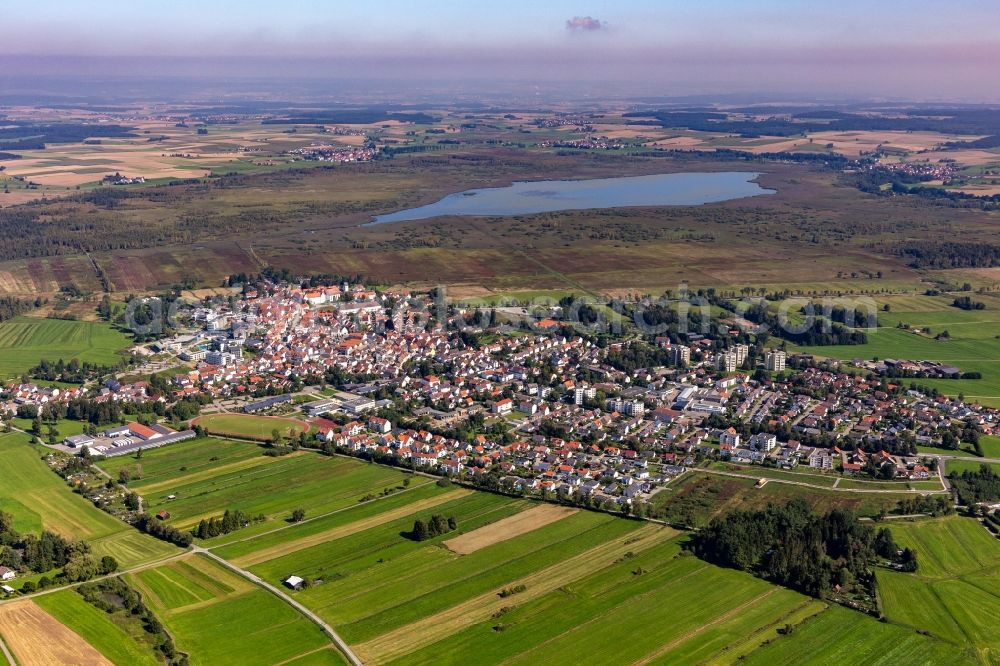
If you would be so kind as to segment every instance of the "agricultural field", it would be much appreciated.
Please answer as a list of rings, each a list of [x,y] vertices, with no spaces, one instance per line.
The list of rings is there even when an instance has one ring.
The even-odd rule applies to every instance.
[[[138,460],[133,456],[111,459],[102,463],[110,473],[124,468],[141,477],[128,484],[144,497],[146,511],[169,511],[169,523],[181,529],[191,528],[201,520],[220,515],[226,510],[238,509],[252,515],[263,514],[267,519],[227,538],[242,537],[282,525],[295,508],[305,508],[308,516],[316,516],[354,505],[369,494],[398,491],[406,474],[400,470],[364,463],[355,459],[324,456],[314,452],[302,451],[279,457],[264,456],[263,449],[253,443],[204,438],[147,451]],[[414,487],[429,480],[415,479]]]
[[[868,343],[863,345],[796,347],[797,351],[846,360],[881,358],[940,361],[957,367],[966,372],[982,372],[982,379],[972,380],[926,379],[906,380],[933,387],[948,395],[964,394],[967,400],[990,406],[1000,406],[1000,299],[993,295],[970,293],[971,299],[986,303],[986,309],[966,311],[952,306],[953,295],[934,297],[923,296],[883,297],[876,299],[879,306],[889,305],[890,312],[879,312],[879,329],[868,332]],[[938,340],[935,335],[948,331],[949,338]],[[896,328],[900,322],[910,326],[911,330]]]
[[[211,414],[196,418],[191,422],[206,428],[213,434],[247,438],[261,440],[270,439],[274,430],[278,431],[282,437],[295,436],[309,429],[308,423],[297,419],[246,414]]]
[[[929,636],[924,636],[892,623],[881,623],[865,615],[840,607],[834,606],[821,614],[803,622],[791,633],[760,647],[748,655],[741,663],[764,666],[790,666],[802,664],[859,663],[892,666],[896,664],[977,664],[974,653],[963,646],[956,646]]]
[[[148,492],[150,488],[170,483],[175,479],[196,474],[212,475],[223,469],[251,461],[255,464],[263,464],[270,461],[262,455],[263,450],[259,445],[243,441],[206,437],[176,443],[169,446],[144,451],[140,459],[133,455],[108,458],[99,463],[100,467],[115,477],[125,468],[131,476],[130,486]]]
[[[52,664],[85,664],[97,666],[113,666],[113,662],[91,645],[78,634],[62,623],[31,600],[19,600],[15,602],[0,605],[0,635],[21,666],[48,666]]]
[[[147,536],[109,515],[97,509],[79,495],[74,494],[61,478],[55,474],[41,458],[46,451],[29,443],[27,436],[17,433],[0,435],[0,499],[0,507],[14,516],[15,524],[24,530],[37,531],[44,528],[74,539],[82,539],[90,543],[95,556],[112,555],[125,567],[151,561],[178,552],[174,546]]]
[[[128,582],[142,592],[145,600],[173,637],[178,650],[189,653],[191,664],[246,663],[295,663],[309,655],[302,663],[343,664],[322,630],[277,597],[201,555],[191,556],[125,576]]]
[[[912,574],[883,570],[877,572],[883,611],[892,622],[918,629],[959,646],[973,646],[982,662],[995,662],[1000,656],[1000,642],[995,631],[993,619],[1000,614],[1000,542],[973,519],[951,516],[943,518],[909,523],[895,523],[892,527],[895,539],[900,545],[914,548],[918,554],[919,570]]]
[[[962,651],[941,641],[822,603],[740,572],[715,567],[685,553],[681,546],[684,535],[669,528],[605,514],[540,504],[536,502],[434,485],[413,491],[407,504],[398,495],[357,506],[316,520],[213,549],[215,553],[274,584],[294,573],[313,583],[293,596],[332,625],[366,664],[458,663],[475,655],[476,663],[600,662],[605,663],[731,663],[794,639],[799,630],[827,632],[832,624],[854,628],[852,639],[865,654],[879,655],[880,641],[894,641],[883,662],[927,653],[940,663],[959,663]],[[405,536],[414,520],[435,513],[456,518],[457,530],[420,543]],[[174,603],[198,603],[194,598]]]
[[[146,637],[145,632],[136,632],[134,627],[123,626],[116,618],[90,604],[74,590],[62,590],[54,593],[40,596],[34,600],[36,604],[61,623],[79,635],[88,643],[110,661],[116,664],[134,664],[138,666],[154,666],[163,662],[154,652],[154,647]]]
[[[55,361],[61,358],[68,361],[73,358],[98,364],[113,365],[121,360],[119,353],[130,345],[129,337],[104,323],[20,317],[0,324],[0,379],[18,377],[44,358]]]

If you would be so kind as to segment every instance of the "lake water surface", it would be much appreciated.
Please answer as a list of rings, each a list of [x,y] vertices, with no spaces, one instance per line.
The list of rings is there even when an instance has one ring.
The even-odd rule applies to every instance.
[[[564,180],[516,182],[507,187],[474,189],[449,195],[431,204],[377,216],[369,224],[418,220],[447,215],[458,216],[498,216],[523,215],[554,211],[641,206],[679,206],[703,204],[775,193],[752,181],[761,174],[754,172],[691,172],[582,180]]]

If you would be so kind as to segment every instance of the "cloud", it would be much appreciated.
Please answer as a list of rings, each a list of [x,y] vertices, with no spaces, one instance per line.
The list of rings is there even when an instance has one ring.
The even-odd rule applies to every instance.
[[[590,16],[576,16],[571,19],[566,21],[566,28],[571,31],[595,31],[600,30],[606,26],[601,21]]]

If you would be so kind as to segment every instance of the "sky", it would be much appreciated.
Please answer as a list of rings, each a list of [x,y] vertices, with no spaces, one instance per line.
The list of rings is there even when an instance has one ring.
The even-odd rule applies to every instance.
[[[581,0],[279,0],[101,0],[36,0],[4,13],[0,59],[21,75],[172,76],[279,79],[286,77],[393,80],[488,87],[490,82],[575,85],[593,92],[603,88],[666,95],[769,92],[965,101],[1000,100],[1000,11],[995,0],[837,0],[619,0],[612,2]]]

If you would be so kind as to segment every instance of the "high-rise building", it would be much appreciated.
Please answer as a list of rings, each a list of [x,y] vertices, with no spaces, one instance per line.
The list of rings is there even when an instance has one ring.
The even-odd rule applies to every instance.
[[[674,345],[670,348],[671,358],[671,363],[674,365],[690,365],[691,357],[691,351],[689,347],[682,345]]]
[[[716,357],[716,368],[723,372],[734,372],[740,364],[737,361],[737,352],[733,349],[727,349],[727,350],[719,352]]]
[[[787,356],[785,351],[779,350],[770,350],[765,356],[765,366],[768,371],[781,372],[785,370],[786,360]]]

